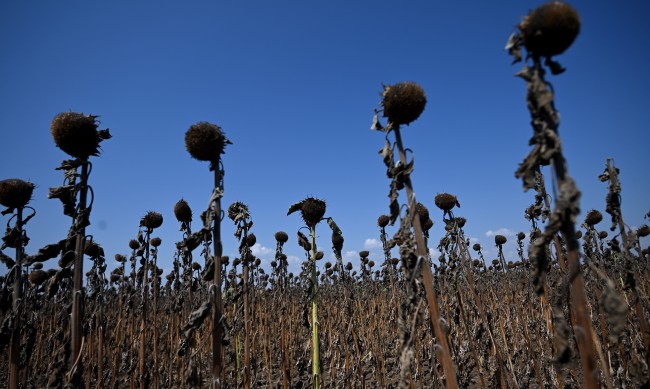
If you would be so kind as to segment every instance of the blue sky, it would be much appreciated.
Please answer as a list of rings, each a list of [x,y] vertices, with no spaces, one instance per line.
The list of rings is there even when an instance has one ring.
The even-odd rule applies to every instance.
[[[62,184],[62,174],[54,169],[67,156],[54,145],[48,127],[55,114],[66,110],[100,115],[101,128],[109,127],[114,138],[104,142],[102,156],[93,159],[94,169],[90,181],[96,196],[88,232],[104,247],[110,264],[115,253],[128,254],[128,241],[137,235],[139,219],[149,210],[161,212],[166,220],[156,234],[162,238],[159,263],[169,270],[175,242],[181,239],[172,208],[181,197],[188,201],[197,216],[206,207],[213,180],[207,164],[191,159],[184,146],[184,131],[200,120],[220,125],[232,142],[223,159],[226,168],[224,206],[240,200],[250,207],[258,243],[255,251],[266,265],[273,256],[275,231],[284,230],[291,236],[284,250],[291,256],[293,269],[304,256],[294,237],[301,223],[298,215],[285,216],[290,205],[310,195],[327,200],[328,213],[344,231],[346,258],[358,258],[358,250],[370,249],[375,262],[381,262],[376,218],[387,211],[389,182],[378,150],[383,146],[383,134],[368,130],[384,84],[416,80],[427,92],[428,104],[421,118],[403,130],[404,143],[415,152],[414,187],[418,200],[430,207],[435,223],[430,238],[433,246],[443,234],[442,214],[432,202],[438,192],[456,193],[462,206],[455,214],[469,219],[465,231],[488,249],[487,259],[495,257],[493,234],[530,230],[522,212],[533,200],[533,193],[525,193],[513,173],[529,150],[527,143],[532,133],[525,101],[525,83],[512,75],[520,69],[502,49],[517,23],[539,1],[418,1],[390,2],[219,1],[155,2],[7,1],[0,3],[0,127],[2,143],[0,179],[16,177],[37,183],[32,204],[39,214],[26,226],[31,239],[27,253],[65,237],[70,223],[58,201],[47,199],[48,188]],[[605,2],[574,1],[582,19],[582,31],[573,46],[557,59],[569,70],[552,78],[561,119],[560,133],[569,170],[581,190],[583,216],[591,207],[604,211],[607,186],[597,180],[610,156],[621,170],[624,219],[631,226],[640,226],[650,207],[648,108],[650,100],[648,3],[636,1]],[[233,224],[227,219],[223,223],[224,255],[237,255]],[[329,230],[323,224],[318,245],[330,256]],[[515,259],[511,237],[508,259]],[[600,229],[609,227],[607,215]]]

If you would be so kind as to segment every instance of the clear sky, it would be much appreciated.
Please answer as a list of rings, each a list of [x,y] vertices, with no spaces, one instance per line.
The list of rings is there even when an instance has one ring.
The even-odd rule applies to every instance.
[[[113,138],[104,142],[101,157],[92,159],[95,201],[88,230],[104,248],[112,268],[114,253],[129,254],[128,241],[137,235],[139,219],[149,210],[162,212],[165,222],[155,233],[162,238],[159,263],[169,271],[176,241],[181,239],[173,212],[174,203],[184,197],[197,215],[207,206],[213,182],[207,163],[192,160],[184,147],[184,135],[189,126],[202,120],[220,125],[233,143],[222,158],[226,168],[224,207],[238,200],[249,206],[258,243],[254,251],[267,264],[274,255],[274,232],[284,229],[291,237],[285,248],[295,270],[304,256],[294,237],[302,224],[299,215],[285,216],[290,205],[310,195],[327,200],[327,215],[333,217],[344,232],[346,259],[358,258],[358,252],[370,248],[371,258],[381,263],[376,218],[387,211],[389,183],[378,151],[384,144],[383,134],[368,130],[384,84],[417,81],[427,93],[428,103],[421,118],[403,130],[404,143],[415,152],[415,171],[412,177],[417,198],[430,208],[435,223],[430,236],[434,246],[443,234],[442,212],[432,202],[438,192],[456,193],[462,206],[455,215],[467,217],[466,234],[487,247],[487,259],[495,258],[494,233],[509,235],[507,259],[515,259],[512,234],[531,228],[522,215],[535,193],[525,193],[513,173],[528,151],[532,130],[525,100],[525,82],[513,76],[522,64],[513,65],[503,46],[519,21],[538,1],[157,1],[9,1],[0,2],[0,179],[17,177],[37,184],[31,204],[39,214],[26,226],[31,240],[26,252],[33,254],[42,246],[64,238],[71,223],[58,200],[47,200],[48,188],[62,184],[62,173],[54,170],[67,155],[55,147],[49,131],[50,120],[62,110],[100,115],[101,128],[110,128]],[[593,207],[604,212],[607,185],[597,180],[610,156],[621,170],[624,219],[632,227],[640,226],[650,208],[648,107],[650,96],[648,1],[573,1],[582,18],[582,30],[572,48],[557,58],[568,71],[550,79],[556,90],[556,106],[561,114],[560,133],[570,172],[582,191],[582,215]],[[225,255],[236,256],[233,224],[226,217],[222,229]],[[330,256],[330,230],[323,223],[318,244]],[[607,214],[599,229],[610,227]]]

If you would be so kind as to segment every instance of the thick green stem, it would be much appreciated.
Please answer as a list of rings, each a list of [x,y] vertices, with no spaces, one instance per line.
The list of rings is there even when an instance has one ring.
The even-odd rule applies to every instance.
[[[310,228],[312,252],[311,254],[312,266],[312,292],[311,296],[312,314],[312,332],[313,362],[313,387],[316,389],[320,389],[320,364],[319,341],[319,335],[318,330],[319,326],[318,319],[318,305],[317,301],[318,283],[316,264],[317,249],[316,246],[316,235],[315,226]]]

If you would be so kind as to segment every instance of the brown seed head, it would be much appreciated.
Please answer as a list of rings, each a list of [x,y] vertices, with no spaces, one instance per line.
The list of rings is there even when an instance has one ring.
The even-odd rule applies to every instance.
[[[97,116],[80,113],[70,112],[64,112],[55,116],[51,124],[51,133],[57,147],[74,158],[86,159],[90,156],[95,156],[99,155],[99,149],[100,137],[96,127],[98,127]]]
[[[600,231],[599,234],[599,238],[602,240],[607,238],[608,236],[608,235],[607,231]]]
[[[577,239],[581,239],[582,237],[582,232],[581,230],[577,230],[575,234],[575,238]]]
[[[507,242],[507,238],[505,236],[501,235],[496,235],[495,238],[495,243],[498,245],[502,245],[506,243]]]
[[[228,216],[232,221],[237,222],[237,217],[248,217],[249,215],[249,211],[247,205],[241,202],[233,202],[228,208],[228,213],[227,211]]]
[[[424,110],[427,101],[424,90],[415,82],[404,82],[384,87],[382,103],[384,116],[388,118],[392,123],[398,125],[405,124],[409,124],[418,118]]]
[[[518,242],[519,241],[520,241],[524,240],[526,236],[525,233],[521,232],[520,231],[517,235]]]
[[[473,246],[473,250],[478,252],[479,251],[481,250],[481,247],[479,243],[475,243]]]
[[[467,219],[463,217],[456,217],[455,220],[457,224],[458,227],[461,228],[465,226]]]
[[[588,226],[592,227],[596,225],[601,222],[603,218],[602,213],[597,210],[596,210],[591,209],[587,214],[585,218],[585,222]]]
[[[301,210],[302,218],[309,228],[317,226],[315,225],[320,222],[324,215],[326,211],[326,202],[322,200],[315,198],[309,197],[302,201]]]
[[[350,271],[351,269],[352,271],[353,267],[351,263],[349,261],[346,265],[346,270]]]
[[[397,266],[398,265],[400,260],[397,258],[391,258],[391,260],[390,261],[393,266]]]
[[[324,256],[324,252],[322,251],[318,251],[316,254],[316,260],[321,260]]]
[[[150,242],[151,246],[156,247],[160,246],[162,242],[161,239],[162,238],[156,237],[152,238],[151,238]]]
[[[457,196],[447,193],[440,193],[435,196],[435,203],[437,207],[444,211],[449,211],[458,204]]]
[[[163,222],[163,218],[161,214],[153,211],[150,211],[141,219],[140,224],[141,227],[145,227],[149,229],[153,229],[157,228],[161,226]]]
[[[256,242],[256,238],[255,234],[251,233],[252,234],[247,235],[246,240],[246,244],[249,248],[254,246]]]
[[[288,240],[288,236],[286,232],[282,231],[279,231],[275,233],[275,239],[280,243],[286,243]]]
[[[139,249],[140,245],[138,241],[134,239],[133,239],[129,241],[129,248],[133,249],[131,250],[135,250]]]
[[[127,259],[126,256],[125,256],[121,254],[115,254],[115,256],[114,257],[117,262],[122,263],[126,262]]]
[[[575,9],[568,4],[561,1],[550,1],[543,4],[530,12],[522,21],[519,25],[524,44],[529,53],[535,56],[549,57],[560,54],[570,47],[579,33],[581,24],[579,15]]]
[[[377,221],[378,226],[383,228],[387,226],[388,225],[390,220],[389,216],[385,215],[380,215]]]
[[[44,283],[49,277],[49,276],[48,272],[38,269],[37,270],[33,270],[29,275],[28,277],[30,282],[35,285],[40,285]]]
[[[191,126],[185,134],[185,142],[186,148],[192,157],[198,160],[211,162],[218,161],[221,155],[224,154],[225,145],[231,143],[225,136],[219,126],[206,122],[200,122]]]
[[[198,263],[197,262],[193,262],[191,266],[193,270],[199,270],[201,269],[201,265]]]
[[[365,251],[360,251],[359,254],[361,258],[365,258],[369,256],[369,251],[367,251],[363,250]]]
[[[433,227],[434,223],[432,219],[430,219],[430,218],[426,220],[422,226],[422,228],[424,231],[428,231],[429,230]]]
[[[8,179],[0,181],[0,204],[9,208],[24,208],[31,199],[35,185],[33,183],[13,178],[15,179]]]
[[[637,235],[640,237],[646,237],[646,236],[650,235],[650,227],[647,225],[643,225],[637,229]]]
[[[184,199],[180,199],[174,206],[174,214],[178,221],[181,222],[188,223],[192,221],[192,211],[188,203]]]

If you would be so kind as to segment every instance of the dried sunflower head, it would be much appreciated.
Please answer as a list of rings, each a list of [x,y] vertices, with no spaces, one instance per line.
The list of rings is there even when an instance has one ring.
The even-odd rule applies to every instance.
[[[418,118],[424,110],[427,101],[424,90],[415,82],[403,82],[393,85],[385,86],[382,96],[382,102],[384,117],[386,117],[393,123],[397,125],[405,124],[409,124]]]
[[[140,224],[141,227],[145,227],[149,229],[153,229],[157,228],[161,226],[163,222],[163,217],[159,212],[150,211],[141,219]]]
[[[602,240],[607,238],[608,236],[608,235],[607,231],[600,231],[599,234],[599,238]]]
[[[160,246],[162,242],[161,238],[157,237],[153,237],[155,238],[151,238],[150,242],[151,246],[156,247]]]
[[[496,235],[495,238],[495,243],[498,245],[502,245],[506,243],[507,242],[507,238],[505,236],[501,235]]]
[[[369,251],[363,250],[365,251],[360,251],[359,254],[361,258],[367,258],[369,255]]]
[[[133,250],[137,250],[140,246],[139,242],[137,240],[133,239],[132,238],[129,242],[129,248],[131,248]]]
[[[288,240],[288,236],[286,232],[282,231],[279,231],[275,233],[275,239],[280,243],[286,243]]]
[[[35,285],[40,285],[44,283],[49,277],[49,273],[43,270],[38,269],[33,271],[29,274],[28,278],[31,283]]]
[[[225,146],[232,143],[226,138],[220,127],[214,124],[206,122],[200,122],[191,126],[185,134],[185,142],[186,148],[192,157],[198,160],[214,162],[219,160],[220,156],[224,153]]]
[[[99,144],[101,140],[100,134],[97,130],[98,124],[96,115],[84,115],[83,113],[69,112],[64,112],[55,116],[51,123],[51,133],[57,147],[74,158],[86,159],[90,156],[95,156],[99,155]]]
[[[517,235],[517,237],[518,241],[522,241],[524,240],[526,236],[525,233],[521,232],[520,231]]]
[[[255,234],[251,233],[252,234],[247,235],[246,240],[246,244],[249,248],[254,246],[256,242],[256,238]]]
[[[188,203],[184,199],[180,199],[174,206],[174,214],[178,221],[181,222],[188,223],[192,221],[192,211]]]
[[[481,247],[479,243],[475,243],[472,248],[473,248],[473,250],[478,252],[479,251],[481,250]]]
[[[646,237],[646,236],[650,235],[650,227],[647,225],[643,225],[637,229],[637,235],[640,237]]]
[[[237,222],[238,220],[246,218],[249,216],[249,212],[248,208],[244,203],[240,202],[233,202],[229,207],[227,212],[228,216],[233,222]]]
[[[601,222],[603,218],[602,213],[597,210],[590,210],[587,214],[585,218],[585,222],[588,226],[592,227],[596,225]]]
[[[453,207],[458,205],[458,201],[456,196],[448,193],[440,193],[435,196],[434,202],[437,207],[444,211],[450,211]]]
[[[287,213],[290,214],[300,209],[302,218],[306,225],[311,228],[316,226],[322,219],[326,211],[326,202],[322,200],[312,197],[308,197],[300,202],[292,205]]]
[[[31,199],[33,191],[35,187],[33,183],[14,178],[0,181],[0,204],[9,208],[24,208]]]
[[[579,33],[581,24],[579,15],[575,9],[568,4],[561,1],[549,1],[532,10],[522,21],[519,25],[523,42],[528,52],[535,56],[549,57],[560,54],[570,47]]]
[[[380,215],[377,221],[377,225],[382,228],[386,227],[389,223],[390,219],[389,216],[385,215]]]

